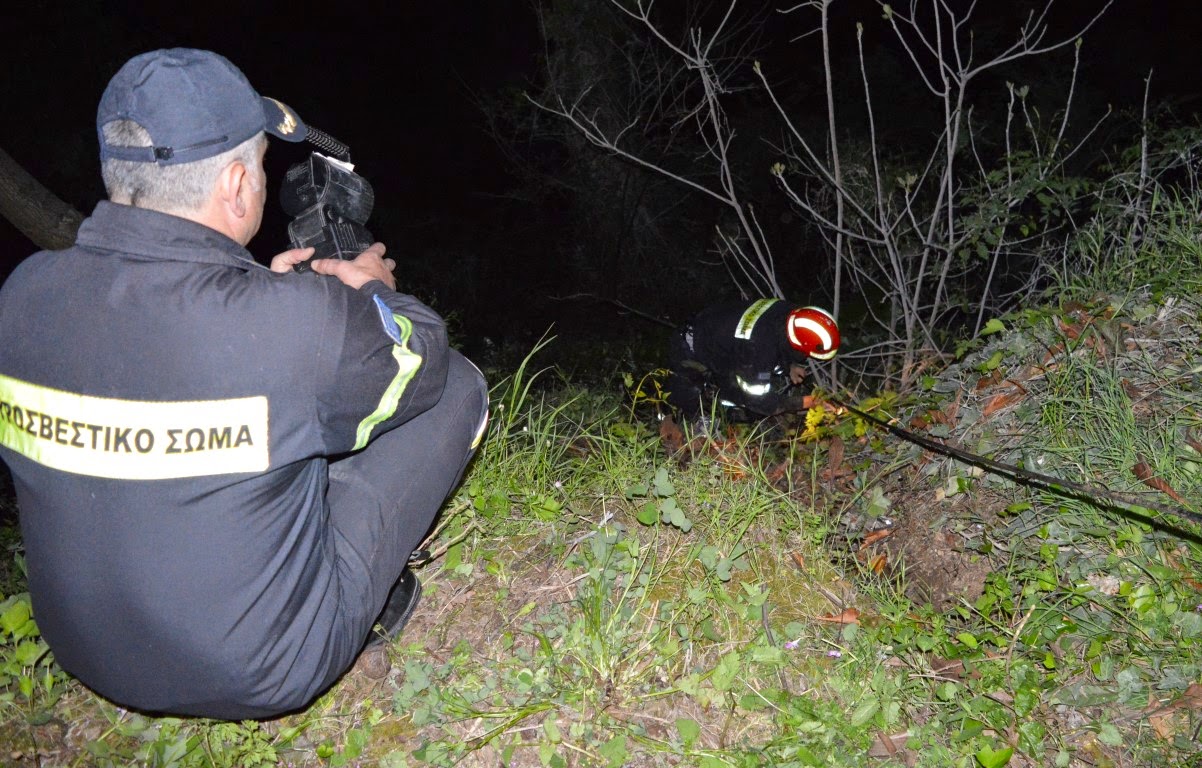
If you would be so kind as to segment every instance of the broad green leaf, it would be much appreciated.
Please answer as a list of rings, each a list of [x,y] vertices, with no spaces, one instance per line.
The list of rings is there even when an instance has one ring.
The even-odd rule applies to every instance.
[[[716,690],[723,691],[728,691],[733,685],[740,666],[740,654],[733,651],[728,653],[720,660],[711,677],[711,682]]]
[[[660,513],[654,502],[646,502],[640,509],[636,517],[638,521],[644,525],[654,525],[659,519]]]
[[[15,635],[18,629],[22,628],[31,617],[31,609],[29,603],[23,599],[19,599],[0,615],[0,632],[9,635]]]
[[[1101,725],[1098,731],[1098,740],[1108,746],[1112,746],[1116,747],[1122,745],[1123,741],[1122,736],[1116,727],[1110,723],[1106,723]]]
[[[1007,747],[996,751],[987,746],[976,753],[975,757],[978,763],[984,768],[1000,768],[1008,763],[1014,752],[1013,747]]]
[[[675,489],[668,476],[668,470],[664,467],[660,467],[655,474],[653,481],[655,495],[661,498],[675,495]]]
[[[18,643],[13,653],[14,660],[22,667],[32,666],[42,654],[45,650],[44,644],[32,641],[26,640]]]
[[[854,727],[860,728],[870,722],[875,716],[879,710],[879,700],[874,697],[858,706],[852,713],[850,719],[850,724]]]
[[[626,743],[626,738],[622,735],[616,735],[599,747],[598,751],[607,761],[608,768],[618,768],[626,764],[629,757],[629,752]]]
[[[1004,331],[1005,327],[1001,320],[995,318],[989,320],[981,330],[979,335],[984,336]]]
[[[986,373],[993,371],[999,366],[1004,358],[1005,354],[1005,350],[998,350],[993,353],[989,359],[976,366],[977,370]]]
[[[694,742],[699,738],[701,730],[699,725],[695,720],[683,718],[677,718],[675,722],[682,743],[686,748],[691,747]]]

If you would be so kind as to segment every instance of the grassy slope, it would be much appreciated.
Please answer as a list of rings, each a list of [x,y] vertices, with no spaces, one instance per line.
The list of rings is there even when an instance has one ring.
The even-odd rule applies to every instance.
[[[1175,764],[1195,754],[1202,662],[1202,548],[1191,524],[1175,518],[1025,487],[907,444],[832,410],[806,436],[784,424],[699,445],[689,461],[667,455],[649,417],[629,408],[619,385],[584,388],[522,365],[496,386],[490,437],[431,543],[439,557],[420,572],[427,592],[411,627],[391,651],[392,672],[378,680],[357,668],[307,711],[267,723],[226,724],[146,718],[111,707],[59,673],[25,617],[19,568],[9,567],[0,618],[0,759],[14,765],[689,765],[1074,766]],[[1004,462],[1170,504],[1202,498],[1198,397],[1202,316],[1192,276],[1198,260],[1188,238],[1148,275],[1113,280],[1099,296],[1081,292],[1007,318],[918,393],[861,404],[922,432]],[[13,553],[20,547],[10,530],[3,541]]]

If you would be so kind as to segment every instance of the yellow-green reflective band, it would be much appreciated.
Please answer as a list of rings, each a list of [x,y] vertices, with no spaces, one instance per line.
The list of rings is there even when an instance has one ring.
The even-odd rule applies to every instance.
[[[736,327],[734,337],[742,339],[749,339],[756,323],[763,314],[770,307],[780,299],[768,298],[758,300],[745,310]]]
[[[408,348],[408,341],[412,332],[412,325],[408,318],[394,313],[393,318],[397,324],[403,343],[393,347],[393,356],[398,365],[398,371],[384,392],[374,412],[365,418],[359,425],[356,432],[355,450],[366,446],[374,427],[391,417],[395,412],[407,386],[422,363],[422,357],[414,353]]]
[[[487,410],[480,424],[470,445],[470,449],[475,450],[481,442],[484,436],[489,420],[489,414]]]
[[[139,401],[83,395],[41,386],[0,374],[0,444],[46,467],[77,474],[117,479],[151,480],[266,471],[269,465],[267,397],[261,396],[201,401]]]

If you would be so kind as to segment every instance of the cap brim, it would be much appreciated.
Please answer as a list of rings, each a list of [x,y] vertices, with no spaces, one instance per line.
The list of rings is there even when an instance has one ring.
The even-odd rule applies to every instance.
[[[268,97],[261,97],[265,117],[264,127],[265,131],[276,137],[289,142],[301,142],[308,136],[308,127],[291,108],[279,101]]]

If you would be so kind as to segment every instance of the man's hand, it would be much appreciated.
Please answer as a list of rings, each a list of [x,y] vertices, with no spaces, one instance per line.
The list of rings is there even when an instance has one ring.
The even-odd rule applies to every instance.
[[[273,257],[270,264],[271,271],[278,273],[285,273],[292,272],[295,265],[309,259],[316,250],[312,247],[307,247],[285,251]]]
[[[799,385],[803,383],[806,377],[806,371],[802,364],[794,363],[789,366],[789,376],[790,382],[794,385]]]
[[[329,259],[312,260],[309,266],[315,273],[334,276],[346,285],[356,290],[372,280],[380,280],[393,290],[397,287],[392,271],[396,265],[393,259],[383,257],[387,249],[382,243],[376,242],[353,260]],[[275,258],[271,267],[275,269]]]

